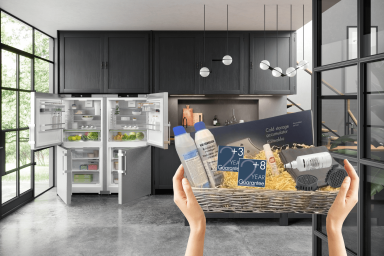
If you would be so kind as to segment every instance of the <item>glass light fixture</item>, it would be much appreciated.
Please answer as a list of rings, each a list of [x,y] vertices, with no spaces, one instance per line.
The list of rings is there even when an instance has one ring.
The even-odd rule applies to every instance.
[[[225,55],[222,60],[223,64],[226,65],[230,65],[232,62],[232,57],[229,55]],[[228,4],[227,7],[227,49],[226,49],[227,51],[226,52],[228,53]]]
[[[291,67],[289,67],[288,69],[287,67],[286,74],[288,77],[293,77],[295,76],[297,72],[295,68]]]
[[[272,75],[275,77],[280,77],[282,74],[282,69],[279,67],[275,67],[272,71]]]
[[[262,60],[260,64],[260,68],[263,70],[265,70],[269,69],[270,65],[269,61],[267,60]]]
[[[226,55],[224,56],[222,61],[224,65],[230,65],[232,62],[232,57],[228,55]]]
[[[260,68],[263,70],[267,70],[270,66],[270,62],[269,61],[265,59],[265,4],[264,6],[264,60],[262,60],[260,64]]]
[[[308,62],[309,61],[304,60],[300,61],[297,67],[299,69],[303,70],[308,68]]]
[[[200,74],[202,77],[206,77],[210,74],[210,70],[206,67],[202,67],[200,70]]]

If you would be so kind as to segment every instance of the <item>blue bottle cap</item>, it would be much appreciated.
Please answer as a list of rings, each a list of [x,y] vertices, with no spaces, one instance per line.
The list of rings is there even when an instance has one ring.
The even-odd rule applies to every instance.
[[[185,128],[182,126],[178,126],[173,128],[174,134],[176,136],[186,133]]]
[[[196,131],[197,132],[201,130],[206,129],[205,123],[203,122],[198,122],[194,124],[194,127]]]

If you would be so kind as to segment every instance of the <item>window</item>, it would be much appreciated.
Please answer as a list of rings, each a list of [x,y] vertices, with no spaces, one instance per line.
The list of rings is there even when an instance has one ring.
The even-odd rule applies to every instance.
[[[33,198],[34,195],[38,195],[53,186],[53,175],[52,162],[53,148],[32,152],[29,143],[30,107],[31,91],[44,92],[53,92],[54,39],[2,10],[0,10],[1,14],[1,77],[1,91],[0,98],[1,102],[0,117],[0,160],[1,186],[1,214],[15,207],[27,198]]]

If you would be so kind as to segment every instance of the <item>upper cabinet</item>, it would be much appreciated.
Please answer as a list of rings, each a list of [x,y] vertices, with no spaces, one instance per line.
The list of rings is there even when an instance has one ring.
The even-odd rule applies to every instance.
[[[150,89],[150,73],[149,75],[150,61],[149,32],[91,32],[77,31],[79,32],[60,31],[60,93],[149,93]]]
[[[195,33],[165,32],[155,32],[154,41],[154,84],[156,92],[167,92],[170,94],[198,94],[198,91],[200,79],[199,71],[201,64],[200,60],[201,40]]]
[[[200,94],[243,94],[244,78],[244,43],[243,34],[239,33],[229,33],[228,42],[228,51],[227,48],[227,38],[226,33],[218,32],[220,33],[211,32],[206,33],[205,46],[205,61],[203,65],[207,67],[211,72],[208,77],[202,79],[199,90]],[[225,55],[230,55],[232,58],[232,63],[229,65],[224,65],[222,60]],[[203,47],[201,47],[201,51],[204,51]],[[201,53],[203,56],[204,52]]]
[[[272,76],[271,70],[263,70],[259,68],[260,62],[265,59],[270,62],[271,67],[280,67],[284,74],[288,67],[296,67],[296,33],[280,32],[277,38],[275,33],[267,33],[264,42],[264,34],[261,32],[256,32],[250,34],[250,59],[251,63],[250,76],[250,94],[272,94],[276,95],[279,94],[283,95],[296,94],[296,77],[290,78],[286,76],[277,78]]]
[[[103,77],[104,73],[102,69],[104,40],[103,35],[99,33],[89,32],[67,32],[63,33],[60,33],[60,93],[100,93],[103,89]]]
[[[104,93],[149,93],[149,33],[118,33],[107,33],[105,36],[105,43],[104,52],[105,60]]]

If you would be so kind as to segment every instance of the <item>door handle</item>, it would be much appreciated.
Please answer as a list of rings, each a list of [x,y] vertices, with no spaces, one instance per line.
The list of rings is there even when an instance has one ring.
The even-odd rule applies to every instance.
[[[66,171],[65,162],[65,158],[67,155],[65,152],[63,155],[63,164],[62,168],[63,166],[62,171],[63,176],[65,173],[68,173],[67,169]]]
[[[168,141],[165,141],[164,144],[166,144],[170,145],[170,131],[171,123],[170,122],[165,126],[168,126]]]

